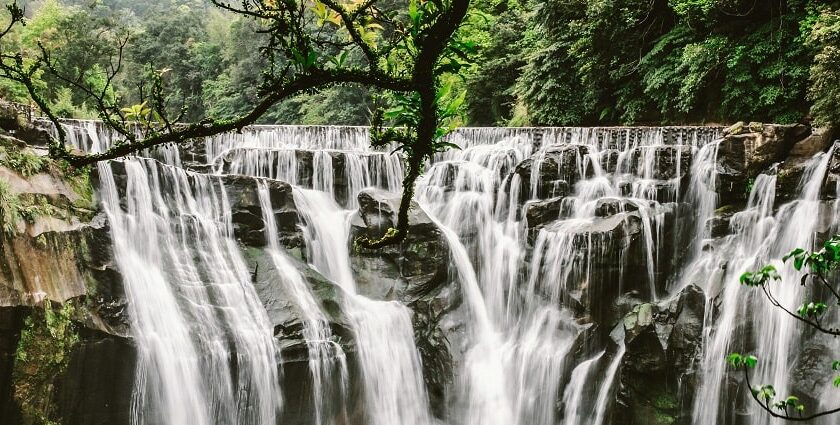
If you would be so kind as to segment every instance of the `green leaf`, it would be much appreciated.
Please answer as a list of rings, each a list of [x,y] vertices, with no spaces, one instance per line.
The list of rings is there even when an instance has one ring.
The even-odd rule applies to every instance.
[[[801,248],[796,248],[787,254],[782,257],[782,261],[786,263],[789,258],[794,257],[802,254],[806,251],[805,250]]]
[[[756,366],[758,359],[754,356],[750,355],[750,356],[745,357],[743,361],[744,365],[749,368],[753,368]]]

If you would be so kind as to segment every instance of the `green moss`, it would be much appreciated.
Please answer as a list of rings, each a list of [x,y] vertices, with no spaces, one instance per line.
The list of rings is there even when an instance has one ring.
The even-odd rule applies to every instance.
[[[90,176],[90,167],[85,167],[80,169],[69,169],[65,168],[63,171],[63,177],[68,183],[73,191],[79,196],[79,200],[75,202],[75,206],[79,208],[91,209],[95,208],[94,191]]]
[[[17,224],[23,218],[21,213],[22,207],[20,197],[11,191],[10,184],[5,180],[0,180],[0,227],[2,227],[2,231],[8,234],[15,234],[17,231]]]
[[[77,344],[79,338],[71,318],[75,312],[74,306],[69,302],[56,309],[46,300],[43,309],[37,308],[25,320],[16,351],[13,373],[14,397],[20,408],[24,424],[39,425],[47,425],[58,424],[52,403],[52,395],[55,378],[65,370],[69,361],[72,348]]]
[[[654,407],[661,410],[673,410],[678,408],[678,401],[672,395],[668,394],[661,394],[654,398],[653,403]]]

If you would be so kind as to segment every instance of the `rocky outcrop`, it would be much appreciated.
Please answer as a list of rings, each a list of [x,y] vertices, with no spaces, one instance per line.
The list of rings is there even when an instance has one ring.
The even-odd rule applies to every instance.
[[[439,228],[417,204],[413,202],[409,214],[407,238],[397,246],[391,246],[378,250],[367,250],[356,246],[351,255],[351,263],[359,292],[373,299],[398,300],[408,305],[413,311],[412,318],[417,346],[422,360],[427,389],[436,415],[443,415],[447,400],[446,390],[453,376],[453,356],[458,355],[449,344],[450,337],[463,331],[463,314],[461,310],[461,291],[459,285],[450,279],[450,260],[449,247]],[[374,238],[381,237],[387,229],[395,225],[400,195],[377,189],[365,189],[358,196],[359,210],[352,220],[351,239],[363,236]]]
[[[690,422],[691,405],[696,384],[696,366],[701,356],[705,296],[697,286],[688,286],[671,299],[656,304],[646,303],[637,305],[623,319],[619,326],[626,349],[621,365],[618,400],[621,409],[626,409],[627,415],[620,415],[615,423],[632,425],[665,424],[684,424]]]
[[[280,244],[295,251],[297,257],[301,259],[302,236],[298,226],[300,222],[291,187],[288,183],[269,179],[260,179],[247,176],[231,175],[220,176],[229,198],[234,235],[246,245],[259,247],[267,244],[265,236],[265,227],[262,208],[259,197],[259,182],[263,181],[267,186],[275,220]]]
[[[724,137],[718,148],[716,190],[720,195],[721,204],[736,204],[744,202],[748,194],[749,180],[775,163],[785,160],[796,146],[797,155],[802,155],[813,149],[815,145],[823,145],[817,138],[803,143],[812,134],[811,129],[803,125],[782,125],[740,122],[724,130]]]
[[[37,391],[44,385],[52,389],[36,396],[48,406],[37,406],[65,424],[124,424],[129,422],[135,351],[130,339],[122,279],[114,266],[108,222],[104,214],[98,211],[89,177],[85,172],[68,173],[46,158],[47,132],[30,123],[28,117],[0,102],[0,221],[0,363],[0,417],[12,424],[25,419],[21,415],[22,403],[30,402],[20,394],[14,395],[15,389]],[[44,308],[57,308],[63,304],[73,304],[72,328],[79,341],[65,346],[33,330],[29,324],[43,321]],[[59,354],[68,361],[63,369],[23,370],[20,364],[23,354],[37,365],[40,357],[53,358]],[[21,334],[28,331],[26,347],[21,346]],[[41,348],[60,351],[62,346],[66,352],[41,352]]]
[[[576,182],[587,176],[592,170],[591,166],[586,166],[589,159],[587,155],[589,151],[588,146],[568,144],[550,146],[517,165],[512,173],[518,176],[522,186],[519,192],[521,205],[534,195],[539,199],[543,199],[568,195]],[[536,193],[531,193],[531,182],[537,179]]]
[[[406,239],[398,245],[386,247],[380,250],[355,249],[351,257],[352,265],[360,294],[376,299],[390,300],[395,299],[410,303],[419,295],[436,289],[448,280],[449,248],[439,228],[415,202],[409,212],[409,225]],[[374,238],[381,237],[387,230],[395,225],[400,195],[377,189],[364,189],[358,196],[359,210],[351,222],[351,237],[354,241],[359,236]]]
[[[682,178],[686,176],[690,170],[693,156],[691,147],[684,145],[654,145],[652,146],[644,146],[636,148],[631,152],[629,162],[630,170],[635,174],[642,177],[663,180],[668,180],[676,178]]]

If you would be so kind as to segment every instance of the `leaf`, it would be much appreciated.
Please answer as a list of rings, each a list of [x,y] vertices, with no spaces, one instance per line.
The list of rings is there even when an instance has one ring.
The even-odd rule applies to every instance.
[[[782,257],[782,262],[787,262],[788,259],[795,256],[800,255],[805,252],[805,250],[801,248],[796,248],[787,254]]]
[[[790,396],[785,400],[785,404],[789,406],[795,406],[797,405],[799,400],[798,397],[794,396]]]
[[[743,362],[746,367],[750,368],[754,368],[756,366],[758,359],[754,356],[751,355],[744,358]]]
[[[739,367],[743,364],[743,357],[738,353],[731,353],[726,359],[728,363],[734,367],[738,368]]]

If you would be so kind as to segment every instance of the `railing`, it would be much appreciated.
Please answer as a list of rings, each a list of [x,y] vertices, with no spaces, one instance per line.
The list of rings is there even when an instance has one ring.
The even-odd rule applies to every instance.
[[[0,100],[0,107],[5,108],[11,108],[15,110],[20,114],[24,115],[28,122],[32,122],[34,118],[42,117],[43,115],[40,110],[37,106],[13,102],[1,99]]]

